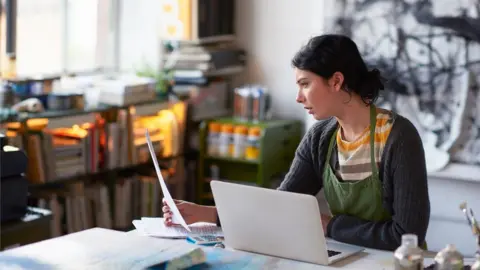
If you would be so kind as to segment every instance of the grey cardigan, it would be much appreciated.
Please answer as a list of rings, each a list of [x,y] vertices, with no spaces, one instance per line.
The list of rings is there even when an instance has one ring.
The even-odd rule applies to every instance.
[[[346,215],[338,215],[333,217],[328,225],[327,236],[339,241],[376,249],[395,250],[401,243],[401,236],[409,232],[417,235],[419,244],[424,242],[430,218],[430,206],[428,190],[425,156],[421,139],[416,129],[409,120],[397,114],[394,114],[394,123],[384,149],[379,169],[380,179],[383,185],[383,205],[392,214],[392,219],[385,222],[373,222]],[[279,189],[287,191],[315,195],[322,189],[323,183],[322,175],[329,141],[338,124],[335,118],[319,122],[309,129],[298,147],[291,167]],[[336,157],[330,162],[334,167],[338,155],[332,155]]]

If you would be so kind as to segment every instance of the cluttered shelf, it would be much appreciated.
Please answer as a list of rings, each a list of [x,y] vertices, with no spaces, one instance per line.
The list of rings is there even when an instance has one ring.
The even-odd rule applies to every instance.
[[[124,90],[122,96],[116,98],[114,94],[104,95],[97,106],[85,106],[81,104],[67,106],[69,98],[73,105],[75,95],[71,94],[62,95],[49,93],[59,103],[64,96],[65,105],[49,107],[53,103],[35,99],[23,104],[27,108],[9,108],[13,111],[17,109],[17,114],[0,124],[0,128],[5,135],[7,145],[20,150],[16,153],[25,156],[21,179],[12,184],[21,185],[28,200],[28,205],[51,210],[52,216],[48,231],[43,237],[48,238],[79,231],[97,226],[105,228],[131,228],[131,220],[143,215],[156,216],[161,213],[161,196],[157,178],[153,176],[153,166],[145,139],[145,129],[150,132],[155,153],[159,158],[162,174],[171,187],[177,188],[179,194],[183,194],[182,166],[185,155],[183,147],[187,106],[187,102],[180,100],[170,101],[144,88],[149,88],[150,82],[145,83],[141,81],[132,85],[109,82]],[[138,88],[143,89],[150,94],[138,97]],[[35,110],[35,106],[40,105],[41,110]],[[20,199],[24,194],[18,194]]]
[[[11,110],[4,109],[0,110],[0,115],[6,115],[0,118],[0,124],[18,123],[22,123],[32,119],[47,119],[64,118],[83,115],[95,113],[99,113],[106,112],[113,110],[127,109],[131,107],[138,107],[159,104],[164,104],[167,108],[167,106],[176,103],[172,102],[165,98],[154,98],[154,99],[122,105],[117,105],[99,104],[95,107],[78,109],[77,108],[57,110],[50,110],[39,112],[22,112],[16,113]],[[7,114],[11,115],[8,118]]]
[[[42,185],[48,182],[56,183],[61,181],[83,176],[89,177],[103,174],[119,169],[123,171],[138,169],[138,165],[148,160],[147,147],[143,131],[148,128],[152,134],[157,154],[167,159],[178,156],[183,150],[178,147],[182,141],[186,111],[186,104],[182,101],[170,102],[164,99],[156,99],[132,104],[120,106],[105,106],[101,109],[89,110],[50,111],[38,113],[32,113],[22,119],[23,122],[13,122],[2,125],[10,144],[24,150],[29,157],[28,180],[35,185]]]
[[[0,118],[0,124],[18,123],[22,123],[32,119],[48,118],[48,119],[73,116],[94,113],[98,113],[107,111],[112,108],[109,106],[99,106],[99,107],[88,109],[76,109],[60,110],[39,112],[35,113],[23,112],[13,112],[12,109],[3,109],[3,111],[0,111],[0,115],[3,115]]]
[[[272,187],[276,183],[275,179],[288,170],[296,148],[301,138],[301,122],[296,120],[262,119],[257,120],[243,119],[239,117],[227,117],[205,121],[201,124],[199,140],[199,161],[197,183],[197,197],[200,203],[210,204],[212,200],[210,185],[210,180],[215,179],[219,180],[266,187]]]

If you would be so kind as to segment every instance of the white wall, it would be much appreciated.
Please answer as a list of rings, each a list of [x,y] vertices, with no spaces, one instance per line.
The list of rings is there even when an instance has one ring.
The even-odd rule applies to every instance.
[[[291,60],[296,51],[313,36],[321,34],[323,27],[324,1],[316,0],[304,0],[300,1],[284,0],[238,0],[237,4],[236,23],[239,44],[246,49],[248,56],[248,64],[244,82],[253,83],[260,83],[269,87],[273,98],[273,111],[275,115],[285,118],[292,118],[304,120],[306,115],[302,106],[297,104],[295,100],[297,89],[291,64]]]

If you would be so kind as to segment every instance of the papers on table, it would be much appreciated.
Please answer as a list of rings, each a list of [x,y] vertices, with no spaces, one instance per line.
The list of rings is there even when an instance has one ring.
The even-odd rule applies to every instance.
[[[169,192],[165,182],[161,173],[157,158],[149,135],[148,129],[146,129],[146,137],[149,150],[155,167],[156,171],[161,187],[162,191],[164,195],[164,199],[166,200],[167,204],[171,210],[173,215],[172,218],[172,222],[180,225],[184,227],[187,231],[191,231],[190,230],[178,209],[174,201]]]
[[[142,217],[140,220],[133,220],[132,222],[138,232],[144,235],[148,236],[164,238],[173,238],[171,239],[185,238],[190,235],[213,235],[223,237],[223,233],[221,228],[212,223],[205,223],[203,222],[195,223],[189,226],[189,231],[180,226],[166,226],[163,218]]]

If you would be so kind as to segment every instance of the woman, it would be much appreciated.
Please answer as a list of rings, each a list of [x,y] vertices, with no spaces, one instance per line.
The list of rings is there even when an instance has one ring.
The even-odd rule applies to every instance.
[[[296,99],[316,120],[321,120],[311,127],[299,145],[290,169],[279,189],[287,191],[316,195],[322,188],[333,216],[329,217],[322,215],[322,222],[327,236],[339,241],[377,249],[394,250],[400,245],[402,234],[412,233],[417,235],[419,243],[424,243],[430,215],[430,208],[424,152],[421,140],[417,131],[409,120],[393,112],[375,107],[374,102],[383,86],[378,69],[368,70],[355,43],[349,37],[338,35],[324,35],[312,38],[294,57],[292,61],[299,90]],[[211,206],[203,206],[187,202],[177,202],[178,206],[188,223],[200,221],[218,222],[215,208]],[[169,225],[171,215],[168,206],[164,206],[163,211]]]

